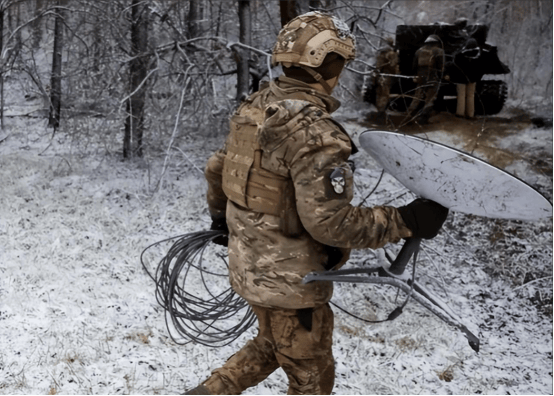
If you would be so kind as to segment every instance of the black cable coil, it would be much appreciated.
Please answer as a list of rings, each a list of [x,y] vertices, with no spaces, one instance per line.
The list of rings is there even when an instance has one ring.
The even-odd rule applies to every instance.
[[[228,264],[225,258],[226,254],[217,253],[218,246],[211,242],[217,237],[227,235],[221,231],[199,231],[170,238],[157,242],[145,248],[140,257],[143,268],[156,283],[156,299],[166,312],[165,319],[169,333],[174,342],[181,345],[193,342],[211,347],[221,347],[229,344],[235,340],[255,323],[256,317],[246,301],[233,291],[228,282]],[[172,240],[176,240],[159,263],[154,277],[144,263],[143,256],[148,249]],[[204,292],[198,292],[200,285],[204,288]],[[215,258],[219,259],[216,264],[211,263]],[[181,338],[173,336],[174,330]],[[225,269],[221,273],[217,272],[218,268]]]

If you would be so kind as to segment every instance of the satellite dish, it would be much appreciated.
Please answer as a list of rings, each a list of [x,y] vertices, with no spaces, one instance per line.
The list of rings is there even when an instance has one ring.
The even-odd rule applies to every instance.
[[[450,210],[464,213],[493,218],[530,221],[551,218],[553,208],[549,200],[534,188],[511,174],[471,155],[439,143],[418,137],[395,132],[374,130],[362,132],[359,139],[361,147],[373,157],[378,164],[407,188],[419,196],[439,203]]]

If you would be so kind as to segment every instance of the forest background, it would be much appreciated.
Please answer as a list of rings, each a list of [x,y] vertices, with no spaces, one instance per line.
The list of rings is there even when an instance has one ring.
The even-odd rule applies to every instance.
[[[357,37],[357,59],[350,64],[335,95],[348,103],[348,109],[368,108],[362,101],[364,86],[371,72],[375,53],[386,37],[394,37],[396,26],[402,24],[452,23],[464,17],[471,24],[484,24],[490,27],[488,41],[497,45],[501,60],[509,66],[511,73],[506,76],[510,97],[531,110],[545,112],[552,103],[552,2],[542,0],[370,1],[323,1],[127,0],[0,0],[0,91],[0,118],[4,126],[6,100],[32,103],[34,108],[23,110],[26,115],[49,117],[49,127],[66,131],[84,148],[88,139],[101,137],[108,152],[120,151],[125,158],[140,157],[151,169],[153,190],[158,189],[171,157],[186,160],[186,140],[225,134],[228,116],[244,96],[258,87],[260,80],[279,75],[279,69],[269,69],[269,55],[280,26],[297,14],[316,9],[332,12],[346,22]],[[161,167],[154,164],[159,157],[163,159]],[[18,113],[12,106],[11,115]]]
[[[255,333],[255,326],[230,345],[215,350],[195,343],[180,346],[170,337],[164,311],[156,302],[155,285],[142,268],[140,253],[154,241],[209,227],[202,170],[209,155],[223,143],[228,131],[228,118],[243,97],[262,81],[281,73],[268,67],[268,57],[281,23],[311,8],[332,11],[348,24],[357,37],[357,60],[349,64],[335,93],[343,105],[334,115],[356,139],[373,107],[361,99],[378,49],[400,24],[452,23],[461,18],[490,26],[488,41],[498,47],[499,57],[512,71],[501,78],[508,84],[509,99],[499,117],[479,117],[471,122],[441,114],[450,124],[432,121],[431,127],[456,141],[458,128],[476,127],[478,139],[504,154],[511,154],[509,169],[552,200],[552,2],[539,0],[455,1],[390,1],[75,0],[0,0],[0,350],[0,393],[13,394],[178,394],[196,385]],[[475,394],[479,393],[552,394],[552,219],[534,222],[502,221],[452,213],[437,239],[426,242],[418,264],[420,279],[432,287],[482,340],[481,352],[476,355],[462,335],[412,302],[394,323],[369,325],[336,310],[335,353],[337,364],[336,394]],[[398,304],[395,290],[336,285],[335,302],[368,319],[382,318]],[[355,203],[359,204],[380,178],[380,168],[361,152],[357,158]],[[385,203],[397,206],[407,203],[412,195],[387,174],[366,204]],[[285,393],[287,381],[283,373],[277,372],[249,393]],[[144,259],[151,273],[168,248],[167,244],[151,249]],[[377,262],[377,253],[359,250],[348,265],[358,266]],[[225,274],[218,286],[229,287]],[[531,124],[536,115],[542,126]]]

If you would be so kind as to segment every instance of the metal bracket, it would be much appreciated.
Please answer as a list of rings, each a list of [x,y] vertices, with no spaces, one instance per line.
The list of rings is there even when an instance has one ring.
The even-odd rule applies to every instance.
[[[421,285],[409,278],[408,274],[399,275],[395,275],[383,267],[376,268],[363,268],[332,271],[314,272],[307,274],[303,279],[303,283],[307,283],[315,281],[326,281],[356,283],[384,284],[396,287],[407,294],[411,292],[411,296],[414,300],[440,318],[440,319],[461,331],[467,339],[470,346],[475,352],[479,352],[480,341],[462,322],[460,318],[453,312],[449,309],[447,305],[436,296]],[[372,276],[376,271],[379,276]]]

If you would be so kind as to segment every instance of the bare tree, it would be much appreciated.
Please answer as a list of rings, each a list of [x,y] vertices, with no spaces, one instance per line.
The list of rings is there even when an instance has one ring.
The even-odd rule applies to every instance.
[[[283,26],[291,20],[297,16],[301,15],[309,11],[320,10],[325,9],[329,7],[329,1],[325,1],[325,5],[323,0],[281,0],[279,2],[281,22],[281,26]]]
[[[397,24],[417,24],[423,15],[429,23],[438,20],[449,23],[460,17],[472,18],[476,14],[480,19],[472,22],[489,24],[491,41],[500,43],[498,48],[502,59],[508,62],[512,72],[508,78],[512,95],[530,95],[540,91],[551,100],[552,75],[551,56],[552,3],[539,0],[468,0],[458,2],[456,7],[437,6],[435,2],[406,0],[301,0],[266,1],[252,0],[72,0],[66,3],[64,16],[56,0],[0,0],[4,13],[3,40],[0,44],[0,117],[1,113],[1,85],[4,78],[5,92],[50,109],[51,122],[60,121],[60,128],[92,134],[102,128],[107,150],[121,144],[119,130],[112,125],[124,125],[124,157],[144,155],[160,156],[161,150],[171,156],[187,146],[189,137],[224,135],[228,116],[241,99],[257,88],[259,82],[271,72],[267,61],[281,24],[309,10],[329,10],[350,25],[357,37],[357,59],[348,66],[336,91],[338,98],[360,98],[364,88],[363,79],[368,78],[382,37],[394,35]],[[43,61],[44,52],[34,46],[35,37],[42,37],[41,44],[56,40],[52,65]],[[63,80],[60,62],[54,67],[63,39]],[[63,84],[63,96],[56,102],[56,93],[60,93],[60,80]],[[63,122],[55,110],[61,102]],[[239,12],[228,12],[235,3]],[[54,34],[63,25],[63,36]],[[40,30],[35,34],[40,19]]]
[[[189,0],[189,11],[187,17],[187,38],[193,38],[198,37],[200,32],[200,28],[201,10],[202,12],[201,4],[201,0]]]
[[[0,4],[0,128],[4,129],[4,71],[3,62],[4,58],[3,54],[4,48],[3,38],[4,32],[4,15],[8,5],[8,1],[1,1]]]
[[[42,36],[42,18],[39,17],[42,13],[45,5],[45,0],[35,0],[35,15],[37,18],[33,21],[32,25],[33,31],[33,44],[34,48],[39,47]]]
[[[241,101],[248,96],[249,90],[249,65],[250,51],[245,48],[235,48],[237,59],[237,89],[236,100]],[[239,35],[240,42],[248,46],[251,46],[251,25],[252,27],[251,18],[250,0],[239,0],[238,8],[240,32]]]
[[[300,3],[296,0],[280,0],[279,3],[280,10],[281,26],[285,25],[291,20],[300,14]]]
[[[67,0],[57,0],[57,4],[54,33],[54,45],[52,61],[51,86],[50,99],[49,126],[58,129],[60,122],[61,101],[62,91],[62,61],[63,39],[63,28],[64,10],[60,7],[64,6]]]
[[[132,58],[129,65],[130,92],[126,107],[127,115],[125,126],[123,153],[124,158],[126,158],[143,155],[143,146],[144,114],[146,94],[146,83],[148,63],[149,57],[147,56],[148,44],[148,32],[149,10],[147,2],[143,0],[132,0],[131,13],[131,54]]]
[[[4,129],[4,106],[5,102],[4,85],[5,74],[7,70],[9,61],[9,57],[7,48],[9,44],[4,39],[4,33],[5,29],[10,30],[10,22],[13,12],[11,8],[17,7],[17,13],[19,16],[19,3],[15,2],[12,0],[0,0],[0,128]],[[5,22],[7,16],[8,21],[6,24]]]

